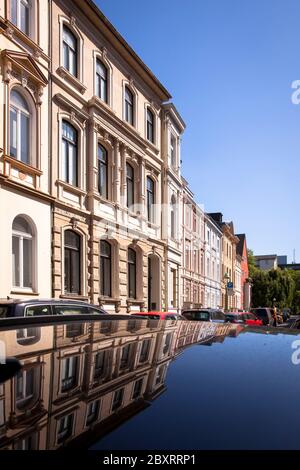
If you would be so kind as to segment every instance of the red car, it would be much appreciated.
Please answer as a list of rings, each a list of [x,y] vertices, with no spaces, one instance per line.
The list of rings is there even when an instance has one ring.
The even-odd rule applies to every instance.
[[[249,312],[229,312],[225,314],[226,318],[226,321],[232,323],[243,323],[249,325],[262,326],[263,324],[262,320],[258,319],[253,313]]]
[[[181,315],[175,312],[157,312],[153,311],[155,312],[139,312],[133,313],[130,315],[135,316],[139,316],[146,317],[150,319],[156,319],[171,320],[184,319]]]

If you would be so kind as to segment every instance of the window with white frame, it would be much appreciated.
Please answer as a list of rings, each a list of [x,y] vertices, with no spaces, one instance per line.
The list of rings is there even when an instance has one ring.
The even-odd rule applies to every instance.
[[[100,400],[95,400],[97,401],[90,402],[87,407],[86,424],[86,426],[88,426],[95,422],[98,418],[100,406]]]
[[[172,195],[171,200],[171,238],[174,239],[175,239],[177,234],[176,225],[176,218],[177,220],[176,213],[176,199],[174,195]]]
[[[96,61],[96,94],[100,99],[106,103],[108,103],[108,72],[107,68],[102,62],[99,58]]]
[[[14,219],[12,229],[12,270],[13,280],[12,278],[13,287],[22,288],[26,288],[33,289],[33,278],[34,274],[33,272],[34,238],[33,231],[30,225],[24,217],[19,216]]]
[[[78,133],[76,129],[67,121],[63,120],[62,123],[62,180],[74,186],[78,186]]]
[[[10,0],[10,16],[11,22],[27,35],[30,36],[30,0]]]
[[[63,27],[62,48],[63,50],[63,67],[71,74],[76,77],[78,77],[78,42],[76,37],[70,29],[64,24]]]
[[[12,89],[10,96],[10,155],[23,163],[30,164],[30,131],[31,117],[28,105],[24,97],[16,89]]]
[[[108,181],[108,153],[106,149],[100,144],[98,144],[98,189],[100,194],[103,198],[108,199],[109,194]]]

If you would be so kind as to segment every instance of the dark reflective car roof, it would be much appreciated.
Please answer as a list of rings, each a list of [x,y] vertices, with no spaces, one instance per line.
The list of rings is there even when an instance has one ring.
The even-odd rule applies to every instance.
[[[134,319],[123,320],[102,320],[27,327],[20,330],[0,328],[0,354],[16,358],[23,366],[17,377],[7,380],[0,388],[0,404],[3,408],[4,423],[0,423],[0,449],[15,449],[30,443],[31,448],[56,449],[61,447],[103,449],[300,449],[300,414],[298,404],[300,393],[300,338],[297,330],[258,328],[229,324],[217,324],[172,320]],[[28,382],[29,398],[16,391],[26,374]],[[69,377],[64,361],[74,356],[73,368],[69,366]],[[93,420],[88,423],[92,407],[94,411]],[[70,379],[70,370],[75,378]]]

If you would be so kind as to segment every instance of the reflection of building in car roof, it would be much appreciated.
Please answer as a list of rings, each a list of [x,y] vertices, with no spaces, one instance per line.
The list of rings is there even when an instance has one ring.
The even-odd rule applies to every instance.
[[[7,344],[7,355],[17,357],[23,366],[16,376],[0,386],[0,449],[54,449],[79,442],[83,445],[99,438],[149,405],[151,401],[164,391],[167,371],[171,360],[176,357],[181,350],[189,345],[225,337],[233,329],[233,325],[217,325],[199,322],[169,321],[150,321],[146,319],[130,319],[125,321],[111,320],[65,323],[56,325],[0,331],[0,340]]]

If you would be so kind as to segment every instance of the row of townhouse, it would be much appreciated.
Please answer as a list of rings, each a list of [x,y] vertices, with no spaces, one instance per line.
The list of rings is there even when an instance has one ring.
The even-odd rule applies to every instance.
[[[224,340],[225,336],[235,331],[235,327],[231,324],[221,325],[199,322],[183,322],[176,320],[158,321],[150,321],[142,319],[133,319],[126,321],[112,321],[88,322],[51,326],[23,328],[1,332],[0,340],[7,345],[7,355],[16,357],[22,364],[22,368],[17,375],[0,386],[0,449],[52,450],[66,446],[89,446],[116,427],[151,405],[152,401],[166,390],[166,377],[169,365],[186,347],[195,343],[204,343]]]
[[[0,297],[36,297],[74,298],[102,305],[109,311],[128,312],[141,309],[162,310],[179,310],[183,305],[224,306],[223,264],[224,240],[228,233],[195,203],[193,196],[181,174],[181,141],[185,124],[175,107],[168,92],[91,0],[0,0],[0,188],[1,252]],[[235,295],[232,307],[242,305],[241,294]],[[230,276],[233,281],[237,268],[230,266]],[[237,257],[232,254],[235,264]]]

